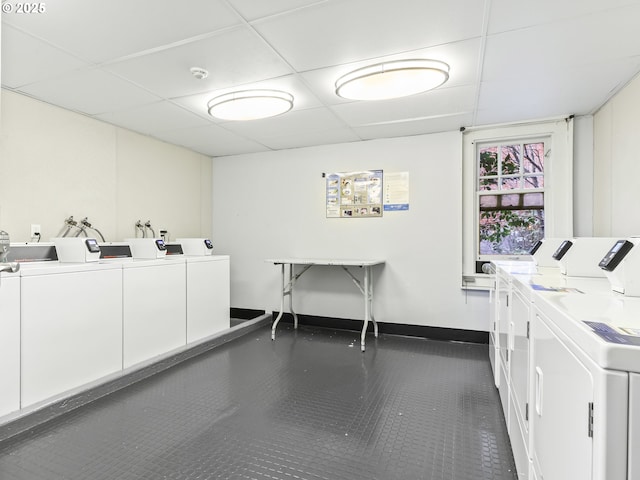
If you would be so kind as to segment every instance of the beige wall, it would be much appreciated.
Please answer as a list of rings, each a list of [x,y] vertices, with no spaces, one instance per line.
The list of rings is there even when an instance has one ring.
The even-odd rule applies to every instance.
[[[640,151],[638,147],[640,136],[640,76],[638,76],[598,111],[594,116],[594,185],[593,192],[594,228],[594,236],[631,236],[640,235]]]
[[[72,214],[77,221],[85,217],[106,236],[107,241],[117,241],[135,235],[134,222],[150,220],[155,229],[168,229],[173,239],[179,236],[211,236],[212,212],[211,170],[212,163],[209,157],[71,112],[6,90],[2,90],[0,126],[0,228],[9,232],[12,241],[29,241],[31,224],[41,224],[43,242],[56,235],[63,226],[64,219]]]

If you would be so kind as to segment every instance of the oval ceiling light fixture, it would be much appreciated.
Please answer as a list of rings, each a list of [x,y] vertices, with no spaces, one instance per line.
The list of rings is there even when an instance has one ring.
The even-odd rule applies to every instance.
[[[264,89],[266,90],[248,90],[232,92],[218,96],[208,102],[208,111],[211,116],[222,120],[241,121],[253,120],[271,117],[283,114],[292,109],[294,97],[289,93],[281,91]]]
[[[376,64],[355,70],[339,78],[335,84],[336,88],[335,93],[341,97],[354,100],[381,100],[408,96],[424,92],[438,87],[447,81],[449,77],[449,67],[446,63],[434,60],[422,59],[412,59],[408,60],[399,60]]]

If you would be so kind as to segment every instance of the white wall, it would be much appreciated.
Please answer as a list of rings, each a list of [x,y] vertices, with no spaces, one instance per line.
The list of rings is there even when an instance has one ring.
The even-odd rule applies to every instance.
[[[160,228],[168,229],[172,236],[211,236],[211,158],[117,127],[2,89],[0,136],[0,228],[10,233],[12,242],[30,241],[30,224],[41,224],[42,240],[46,241],[61,231],[64,219],[72,214],[77,221],[88,215],[91,223],[103,233],[109,242],[135,236],[134,222],[150,220],[156,231]]]
[[[638,147],[638,133],[640,129],[640,75],[631,82],[596,113],[594,119],[594,235],[622,237],[636,235],[640,235],[640,182],[640,153]]]
[[[573,234],[577,237],[588,237],[593,236],[593,225],[594,207],[593,203],[594,167],[593,124],[593,116],[588,115],[584,116],[579,116],[574,119],[573,177]]]
[[[440,134],[305,148],[213,159],[213,240],[217,253],[231,254],[231,303],[234,307],[277,310],[279,306],[279,267],[265,262],[267,258],[292,257],[383,258],[387,263],[376,271],[374,312],[378,321],[486,331],[489,317],[486,292],[466,292],[460,289],[461,261],[461,157],[461,135],[457,132]],[[386,172],[410,172],[410,210],[403,212],[385,212],[382,218],[327,219],[325,211],[325,181],[321,173],[353,171],[382,168]],[[303,275],[298,283],[294,305],[298,313],[343,318],[361,319],[363,314],[362,297],[345,273],[333,267],[315,267]]]

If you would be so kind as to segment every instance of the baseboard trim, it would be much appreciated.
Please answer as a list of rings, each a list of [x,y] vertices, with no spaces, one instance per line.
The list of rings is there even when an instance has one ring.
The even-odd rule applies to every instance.
[[[231,318],[247,320],[256,318],[266,313],[265,310],[252,309],[244,308],[230,307],[230,314]]]
[[[489,344],[489,332],[470,330],[430,326],[377,322],[379,333],[426,338],[436,340],[465,342],[470,343],[485,344]],[[305,325],[335,329],[353,331],[362,331],[363,320],[346,319],[298,314],[298,321],[300,325]],[[289,313],[284,313],[281,322],[289,323],[293,323],[293,315]],[[273,318],[276,318],[278,312],[272,312]]]

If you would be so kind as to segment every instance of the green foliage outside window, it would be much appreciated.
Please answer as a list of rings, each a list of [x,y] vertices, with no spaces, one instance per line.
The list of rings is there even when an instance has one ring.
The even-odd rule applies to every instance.
[[[544,210],[541,204],[533,207],[522,200],[527,197],[522,193],[529,191],[542,192],[543,179],[544,143],[533,143],[531,144],[514,144],[485,147],[480,152],[478,178],[479,191],[490,195],[483,200],[490,200],[494,203],[489,207],[490,202],[481,203],[479,219],[479,254],[526,254],[538,240],[544,237]],[[520,199],[520,205],[506,202],[506,195]],[[503,208],[503,204],[509,205]]]

